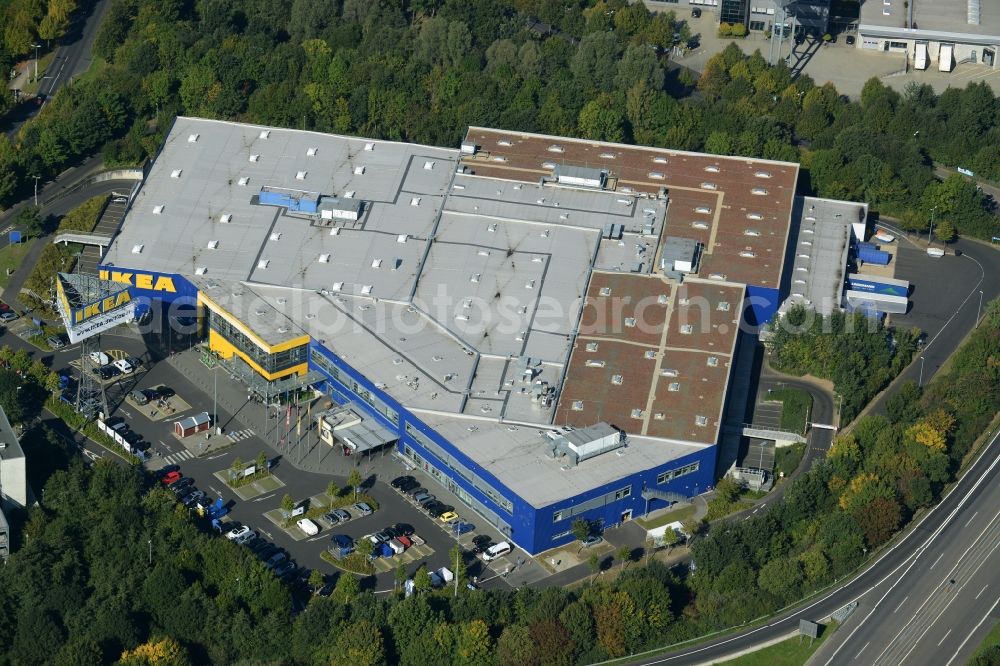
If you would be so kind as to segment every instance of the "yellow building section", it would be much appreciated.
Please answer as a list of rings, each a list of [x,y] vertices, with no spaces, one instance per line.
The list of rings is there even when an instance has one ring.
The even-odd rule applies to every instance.
[[[271,355],[309,344],[310,338],[307,334],[276,344],[270,344],[266,342],[235,316],[225,310],[209,298],[199,292],[198,297],[198,307],[204,307],[212,311],[213,316],[218,316],[224,319],[233,327],[238,330],[264,352]],[[208,330],[209,349],[227,359],[236,354],[242,359],[262,377],[271,381],[294,374],[303,375],[308,372],[308,366],[306,362],[275,372],[269,372],[265,370],[249,356],[216,331]]]
[[[246,354],[237,348],[216,331],[209,330],[209,348],[224,358],[229,359],[235,354],[242,359],[260,375],[266,379],[271,381],[294,374],[303,375],[308,372],[308,364],[304,363],[273,373],[266,371]]]
[[[282,352],[309,343],[310,338],[307,334],[273,345],[266,342],[236,317],[221,307],[205,295],[199,292],[197,300],[199,307],[206,307],[217,315],[222,317],[234,327],[238,329],[264,351],[270,354]]]

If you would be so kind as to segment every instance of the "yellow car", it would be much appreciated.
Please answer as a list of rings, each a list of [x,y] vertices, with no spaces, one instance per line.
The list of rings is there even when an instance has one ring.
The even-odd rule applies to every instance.
[[[459,515],[453,511],[443,513],[440,517],[440,520],[445,523],[448,523],[459,518]]]

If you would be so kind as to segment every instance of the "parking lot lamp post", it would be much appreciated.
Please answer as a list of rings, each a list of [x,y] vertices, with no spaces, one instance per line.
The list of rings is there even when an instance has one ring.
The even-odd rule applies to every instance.
[[[215,423],[213,424],[217,425],[218,418],[217,409],[217,364],[212,366],[213,376],[213,411],[212,416]]]
[[[979,290],[979,304],[977,312],[976,324],[976,328],[978,328],[979,323],[981,315],[982,304],[984,292],[981,290]]]
[[[152,559],[151,538],[149,539],[148,540],[148,545],[149,549],[148,554],[148,561],[151,566],[152,560]]]
[[[37,82],[38,80],[38,50],[41,46],[40,44],[34,43],[31,46],[35,49],[34,68],[34,81]]]
[[[932,208],[932,213],[928,235],[928,243],[930,243],[935,219],[936,206]]]
[[[922,379],[924,367],[924,363],[925,357],[921,355],[920,359],[921,363],[918,385],[922,387]]]

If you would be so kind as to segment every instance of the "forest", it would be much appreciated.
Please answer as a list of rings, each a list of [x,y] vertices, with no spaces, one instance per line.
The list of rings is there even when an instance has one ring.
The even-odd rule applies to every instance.
[[[33,487],[42,488],[43,503],[24,516],[21,536],[7,565],[0,569],[0,664],[148,664],[253,663],[366,665],[487,664],[583,664],[670,644],[757,618],[824,587],[864,562],[918,511],[933,504],[1000,409],[1000,302],[992,303],[981,324],[938,377],[922,390],[911,382],[890,397],[885,416],[864,416],[850,432],[836,437],[828,458],[794,481],[783,498],[758,516],[715,526],[692,543],[694,569],[626,559],[601,566],[618,575],[596,575],[575,588],[479,590],[435,591],[420,585],[413,596],[371,593],[351,574],[340,574],[330,597],[314,596],[305,608],[293,613],[290,593],[247,549],[200,530],[174,498],[138,469],[103,461],[89,468],[44,424],[32,428],[22,440],[28,457],[45,463],[32,467]],[[4,389],[29,360],[7,353],[0,362],[0,405],[20,398],[18,391]],[[18,417],[32,421],[31,403],[23,403]],[[38,367],[36,385],[46,380]]]
[[[651,14],[642,4],[615,0],[311,0],[115,0],[95,40],[96,66],[57,95],[12,141],[0,137],[0,205],[19,199],[35,176],[50,178],[83,157],[101,151],[109,165],[136,165],[153,156],[177,113],[455,147],[469,124],[802,162],[801,192],[871,202],[874,211],[897,218],[909,229],[926,229],[935,214],[943,235],[999,236],[993,204],[961,175],[940,183],[933,178],[932,163],[970,168],[986,179],[1000,180],[1000,104],[985,82],[935,95],[929,86],[911,85],[901,94],[871,79],[857,102],[846,99],[830,84],[818,86],[806,75],[793,79],[786,66],[769,67],[759,52],[747,57],[733,44],[710,61],[700,77],[667,58],[671,47],[690,38],[688,26],[671,12]],[[31,20],[40,22],[41,0],[11,0],[7,8],[32,6]],[[6,41],[10,53],[22,54],[24,38]],[[41,35],[39,22],[28,33]]]

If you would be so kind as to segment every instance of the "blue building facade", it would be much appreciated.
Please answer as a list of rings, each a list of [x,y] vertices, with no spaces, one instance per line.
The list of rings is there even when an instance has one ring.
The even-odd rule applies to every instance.
[[[746,323],[752,326],[762,326],[770,321],[780,305],[780,294],[779,289],[752,285],[747,285]]]

